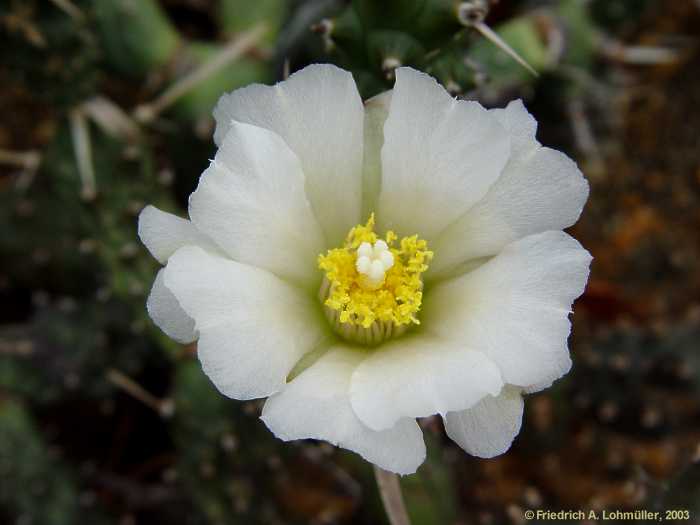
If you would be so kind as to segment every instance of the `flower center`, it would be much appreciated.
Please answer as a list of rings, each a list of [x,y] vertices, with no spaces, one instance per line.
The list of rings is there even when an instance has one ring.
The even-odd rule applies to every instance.
[[[351,229],[342,247],[333,249],[318,258],[319,268],[325,272],[319,295],[326,315],[335,331],[345,339],[364,344],[373,345],[402,334],[413,324],[420,324],[417,315],[421,306],[423,285],[422,276],[434,254],[427,249],[427,242],[414,235],[399,240],[393,231],[388,231],[383,240],[374,231],[374,213],[365,225],[358,225]]]
[[[356,251],[356,257],[355,266],[360,278],[359,283],[363,288],[373,290],[380,288],[385,281],[386,273],[394,264],[394,258],[393,254],[389,249],[386,241],[379,239],[373,245],[368,242],[362,242]]]

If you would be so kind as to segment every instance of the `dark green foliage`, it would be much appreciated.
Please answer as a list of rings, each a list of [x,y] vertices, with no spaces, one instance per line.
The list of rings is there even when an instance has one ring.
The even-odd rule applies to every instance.
[[[258,23],[263,22],[268,26],[269,30],[266,39],[267,44],[274,44],[279,31],[287,14],[288,4],[285,0],[258,0],[254,1],[244,0],[219,0],[219,20],[223,30],[227,33],[234,34],[248,30]]]
[[[564,61],[568,64],[584,68],[590,68],[595,55],[597,40],[599,37],[598,31],[591,16],[590,9],[584,4],[575,0],[564,0],[555,12],[563,21],[568,39],[569,46]]]
[[[550,2],[500,2],[485,21],[535,69],[548,73],[538,80],[458,19],[456,1],[436,0],[325,2],[337,11],[332,18],[300,24],[309,56],[298,62],[278,39],[299,11],[311,12],[315,1],[71,0],[82,14],[76,18],[52,2],[11,0],[0,5],[0,96],[11,125],[0,127],[0,150],[38,150],[43,161],[32,179],[22,167],[2,165],[0,175],[0,523],[41,525],[158,523],[221,524],[383,523],[384,515],[369,465],[356,454],[313,442],[281,443],[259,421],[261,402],[235,402],[221,395],[201,370],[194,347],[177,345],[160,332],[146,314],[145,301],[158,266],[141,244],[136,233],[137,215],[146,203],[185,216],[188,196],[213,154],[210,113],[221,93],[254,82],[271,82],[282,78],[272,65],[290,58],[293,70],[313,61],[332,61],[352,71],[364,98],[392,87],[394,66],[409,65],[433,74],[452,94],[492,101],[535,90],[547,106],[559,108],[585,90],[570,71],[591,72],[596,65],[598,32],[633,24],[650,0],[635,2]],[[427,460],[417,475],[401,479],[413,525],[455,523],[513,523],[503,503],[522,502],[514,490],[485,503],[474,496],[485,471],[497,472],[515,462],[526,475],[545,486],[542,458],[549,454],[587,466],[589,456],[569,455],[577,431],[593,429],[596,459],[610,451],[612,437],[651,443],[667,436],[693,435],[699,418],[696,403],[679,411],[674,399],[698,399],[697,327],[674,322],[661,337],[642,326],[574,340],[574,372],[549,391],[554,423],[543,431],[529,419],[511,454],[491,461],[472,460],[445,439],[437,419],[426,423]],[[257,47],[191,89],[149,123],[137,123],[137,136],[113,135],[87,118],[96,195],[86,194],[69,117],[97,94],[109,99],[133,120],[135,107],[147,105],[188,73],[210,62],[234,37],[261,21],[271,30]],[[698,501],[698,467],[690,467],[649,486],[649,505],[684,508]],[[561,29],[567,40],[563,54],[552,61],[542,21]],[[208,23],[193,38],[174,13],[184,6]],[[594,481],[648,473],[630,462],[596,474]],[[557,498],[556,480],[543,491],[546,507],[566,502]],[[559,112],[551,111],[541,128],[569,125]],[[146,393],[146,401],[120,384],[114,377],[124,377]],[[531,396],[527,410],[533,411],[540,394]],[[485,476],[486,494],[498,488]]]
[[[484,39],[480,39],[474,43],[469,52],[469,62],[482,73],[484,78],[481,82],[490,90],[497,92],[533,82],[532,75],[522,67],[518,68],[513,68],[513,60],[490,42]],[[535,20],[531,17],[524,16],[506,22],[498,27],[498,34],[513,48],[517,50],[525,61],[538,71],[545,71],[551,66],[548,55],[546,44],[542,39]]]
[[[182,44],[180,36],[156,0],[101,0],[95,3],[95,15],[107,58],[110,64],[121,72],[131,75],[143,75],[166,64],[175,58],[175,53]]]
[[[10,0],[0,5],[0,18],[10,20],[0,27],[0,69],[6,69],[14,80],[26,90],[53,109],[63,110],[93,94],[99,79],[98,61],[100,57],[98,41],[89,24],[76,22],[54,6],[46,2],[34,0],[24,1]],[[90,2],[80,2],[89,12]]]
[[[482,1],[420,0],[377,2],[370,0],[355,0],[335,15],[319,22],[314,31],[320,33],[328,58],[354,72],[365,98],[392,87],[393,79],[392,69],[405,64],[432,73],[455,95],[483,95],[489,102],[514,91],[521,91],[535,83],[535,77],[502,50],[473,28],[473,21],[482,19],[485,12],[485,23],[491,24],[491,12],[497,2]],[[498,21],[493,28],[500,38],[539,73],[555,71],[577,84],[568,68],[591,70],[597,58],[601,34],[608,24],[617,25],[615,17],[626,17],[630,24],[640,16],[647,2],[593,2],[593,6],[579,0],[544,3],[539,9],[525,10],[524,14],[513,9],[514,16]]]
[[[321,33],[327,51],[332,59],[356,73],[363,97],[367,98],[391,86],[393,82],[393,68],[403,65],[408,65],[428,71],[438,61],[461,59],[452,54],[454,40],[461,38],[464,27],[460,25],[455,2],[440,0],[413,0],[406,2],[377,2],[360,0],[352,3],[336,16],[320,22],[317,27],[317,32]],[[470,84],[465,75],[460,75],[460,92]],[[368,73],[377,79],[373,82],[366,78]],[[449,78],[455,84],[457,79]]]
[[[105,523],[101,517],[80,507],[79,491],[74,478],[67,467],[45,443],[29,413],[21,403],[0,398],[0,484],[0,516],[2,509],[10,510],[27,523],[59,525],[70,525],[80,522],[86,522],[97,525]]]
[[[183,96],[174,107],[174,113],[180,118],[188,120],[210,115],[214,106],[222,94],[232,90],[252,83],[269,82],[271,78],[269,68],[264,62],[252,58],[244,57],[235,63],[234,67],[227,68],[210,77],[197,89]],[[221,46],[204,42],[192,42],[188,46],[180,64],[185,70],[190,70],[210,60],[221,50]]]
[[[425,52],[423,46],[414,38],[407,34],[391,30],[376,30],[368,33],[367,38],[367,45],[370,62],[370,66],[375,70],[381,70],[389,80],[393,77],[393,73],[392,62],[407,65],[416,65],[422,58]]]
[[[402,478],[402,488],[407,504],[407,509],[413,523],[422,524],[428,524],[453,523],[456,517],[457,497],[453,475],[447,466],[443,456],[445,452],[438,437],[426,432],[425,437],[427,449],[427,458],[417,475]]]
[[[593,0],[590,7],[592,15],[596,22],[610,30],[614,30],[631,26],[646,9],[652,4],[652,0]]]

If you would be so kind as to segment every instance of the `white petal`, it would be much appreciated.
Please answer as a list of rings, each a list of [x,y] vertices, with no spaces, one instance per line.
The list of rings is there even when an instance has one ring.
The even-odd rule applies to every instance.
[[[328,246],[335,246],[341,243],[349,229],[360,222],[362,180],[363,126],[364,113],[361,99],[351,74],[329,64],[315,64],[307,67],[274,86],[252,85],[235,91],[221,98],[214,111],[217,126],[214,139],[220,145],[234,120],[251,124],[271,130],[280,135],[300,160],[306,179],[306,192],[318,220],[326,235]]]
[[[392,91],[387,91],[373,97],[365,102],[364,125],[363,185],[362,202],[362,218],[368,217],[371,213],[376,211],[376,202],[379,194],[381,181],[381,150],[384,143],[384,125],[388,116]]]
[[[475,102],[459,101],[453,98],[430,76],[408,68],[399,68],[396,72],[396,82],[391,99],[389,114],[384,127],[384,145],[381,152],[382,166],[381,189],[378,204],[380,230],[393,229],[401,236],[417,234],[430,240],[481,198],[500,174],[508,158],[510,150],[509,136],[494,116]]]
[[[209,236],[235,260],[265,269],[306,285],[318,285],[319,275],[316,259],[323,249],[323,235],[304,193],[304,176],[298,159],[279,136],[267,129],[235,122],[222,142],[214,160],[201,177],[197,190],[189,197],[189,213],[195,225]]]
[[[269,395],[283,388],[286,377],[297,361],[321,339],[323,324],[315,301],[293,286],[266,271],[207,253],[197,247],[183,247],[170,258],[165,270],[165,284],[172,291],[187,314],[194,319],[196,328],[199,332],[198,355],[205,372],[223,394],[236,399],[250,399]]]
[[[379,347],[364,360],[353,374],[351,386],[351,400],[354,411],[366,425],[375,430],[380,430],[393,427],[396,422],[405,417],[424,417],[468,408],[476,403],[487,394],[498,395],[503,385],[498,367],[483,354],[437,338],[421,337],[405,337]]]
[[[144,244],[149,251],[160,263],[165,264],[170,256],[182,246],[191,245],[199,246],[209,251],[217,252],[219,251],[212,241],[199,231],[190,221],[160,210],[152,205],[148,205],[141,211],[138,221],[138,234]]]
[[[147,301],[147,310],[154,323],[167,335],[171,338],[183,344],[191,343],[197,338],[197,334],[194,328],[195,324],[193,319],[189,317],[180,305],[173,293],[165,286],[164,281],[165,268],[162,268],[157,275]]]
[[[522,424],[523,406],[522,396],[518,389],[506,387],[498,397],[487,396],[472,408],[458,412],[451,412],[444,418],[446,431],[449,437],[468,453],[481,458],[490,458],[505,453],[510,447],[512,442],[519,432]]]
[[[573,300],[583,292],[588,276],[591,256],[578,242],[563,232],[547,232],[526,237],[507,246],[500,254],[478,268],[458,278],[439,283],[425,294],[423,326],[441,336],[484,353],[498,365],[506,383],[525,387],[550,383],[567,372],[571,364],[567,346],[570,324],[568,317]]]
[[[511,135],[513,153],[503,173],[487,193],[485,197],[443,232],[431,247],[436,255],[430,267],[428,279],[437,279],[461,263],[470,259],[497,254],[506,244],[525,236],[546,231],[563,229],[575,223],[581,212],[589,192],[588,184],[574,162],[562,153],[549,148],[541,147],[535,138],[536,122],[527,112],[521,101],[516,101],[501,110],[492,110]]]
[[[511,157],[524,154],[534,146],[539,144],[536,139],[537,126],[537,122],[524,106],[521,99],[511,101],[505,108],[496,108],[489,111],[499,122],[509,134],[511,139]]]
[[[424,460],[426,453],[421,431],[414,419],[401,419],[393,428],[379,432],[369,429],[360,421],[351,408],[349,397],[350,379],[353,372],[366,354],[364,350],[352,350],[339,347],[331,350],[286,386],[283,391],[267,399],[261,418],[277,437],[286,441],[309,438],[325,440],[335,445],[351,450],[384,469],[401,474],[412,474]]]

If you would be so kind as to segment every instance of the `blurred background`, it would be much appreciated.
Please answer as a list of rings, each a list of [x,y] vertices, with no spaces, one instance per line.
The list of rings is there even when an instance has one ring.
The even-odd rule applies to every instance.
[[[365,98],[389,88],[397,65],[411,65],[435,75],[452,94],[496,107],[521,96],[540,122],[538,139],[575,157],[591,183],[591,199],[572,233],[595,255],[590,282],[573,315],[573,371],[551,389],[528,398],[523,430],[508,454],[488,461],[469,457],[446,438],[439,420],[423,420],[430,457],[417,474],[401,479],[413,524],[521,524],[526,509],[689,509],[691,523],[700,523],[700,32],[700,2],[692,0],[570,0],[554,1],[356,0],[3,0],[0,4],[0,523],[21,525],[254,524],[385,524],[370,465],[351,453],[318,442],[281,443],[258,420],[261,403],[223,399],[200,370],[194,348],[175,345],[149,321],[144,305],[157,265],[136,238],[136,216],[147,202],[183,216],[188,196],[213,154],[211,109],[222,93],[252,82],[273,82],[311,62],[332,62],[352,71]],[[502,49],[508,47],[540,73],[537,78]]]

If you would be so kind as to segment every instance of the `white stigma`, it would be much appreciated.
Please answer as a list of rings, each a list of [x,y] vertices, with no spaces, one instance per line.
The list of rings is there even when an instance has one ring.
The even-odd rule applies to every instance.
[[[385,241],[381,240],[377,240],[373,246],[368,242],[364,242],[358,247],[357,251],[356,268],[359,274],[364,276],[363,282],[371,289],[378,288],[384,281],[386,272],[394,265],[394,257]]]

